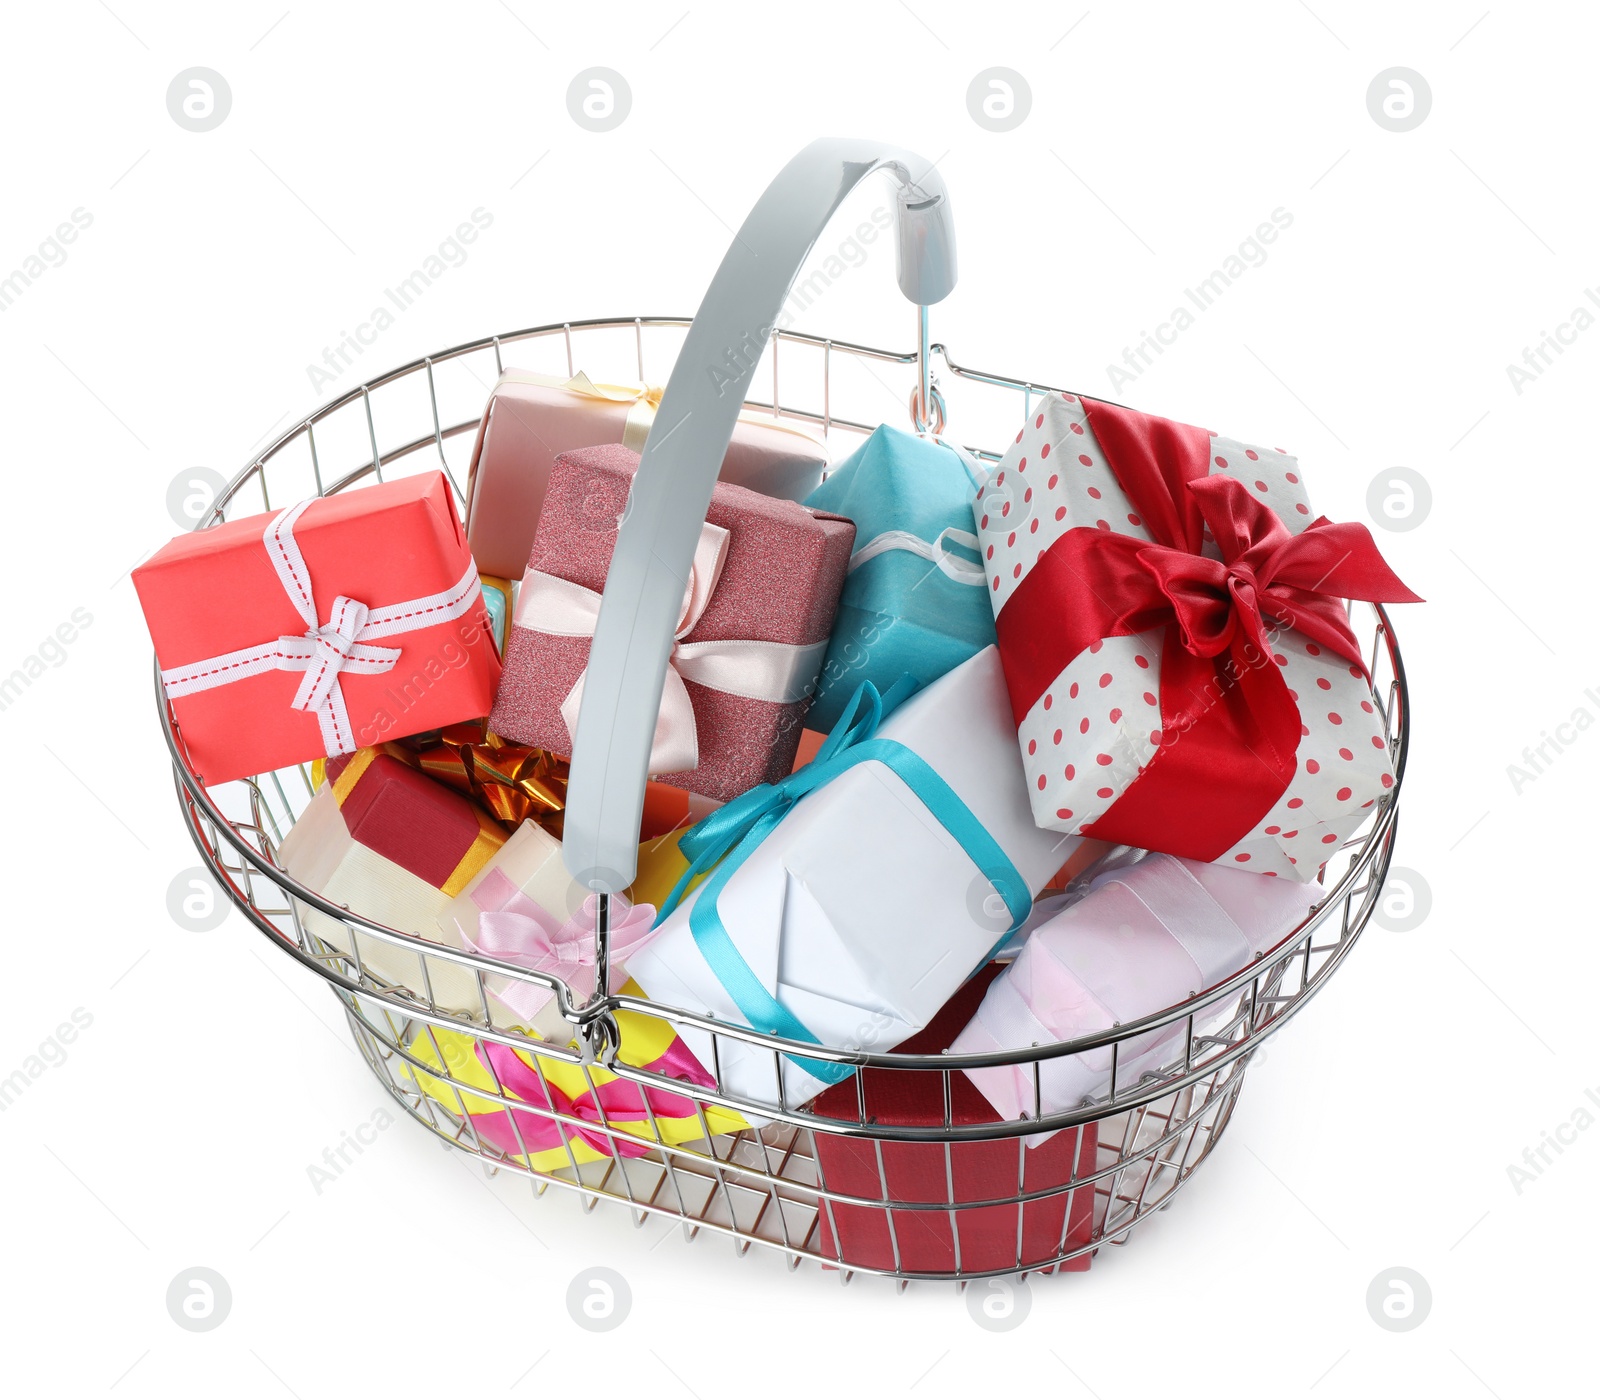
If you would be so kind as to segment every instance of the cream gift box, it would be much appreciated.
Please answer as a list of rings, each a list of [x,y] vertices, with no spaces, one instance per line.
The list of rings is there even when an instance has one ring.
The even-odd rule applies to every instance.
[[[509,838],[472,803],[379,750],[362,750],[347,768],[330,764],[330,781],[316,795],[280,847],[279,860],[290,874],[328,900],[366,919],[446,947],[549,973],[565,981],[579,1000],[593,992],[593,921],[584,890],[566,873],[557,840],[531,820],[521,824]],[[482,987],[473,967],[363,934],[354,940],[363,968],[381,981],[431,999],[441,1009],[566,1043],[573,1034],[548,988],[530,980],[485,972]],[[620,987],[629,951],[650,933],[651,905],[614,908],[612,930],[612,990]],[[299,900],[297,906],[305,930],[346,954],[352,951],[348,926]],[[497,937],[484,925],[484,914],[504,916]]]
[[[329,762],[328,777],[279,847],[279,862],[290,875],[331,903],[375,923],[434,942],[441,941],[440,916],[506,840],[503,830],[471,801],[377,748]],[[474,974],[460,964],[425,954],[362,932],[352,936],[348,925],[300,900],[295,903],[304,931],[343,953],[356,955],[363,970],[385,983],[431,997],[441,1009],[483,1015],[483,1003]]]
[[[665,919],[655,940],[629,964],[632,976],[654,1000],[737,1024],[752,1024],[709,960],[692,924],[696,909],[720,885],[712,912],[765,993],[821,1043],[835,1048],[888,1050],[928,1024],[947,999],[985,960],[1080,841],[1040,829],[1032,819],[997,654],[990,646],[890,713],[875,736],[904,746],[945,783],[1002,855],[1020,886],[997,913],[994,888],[970,853],[896,771],[875,758],[853,764],[798,802],[730,875],[723,869]],[[722,1035],[715,1058],[726,1090],[757,1102],[779,1104],[776,1056]],[[782,1102],[795,1107],[843,1075],[803,1056],[783,1059]],[[685,1026],[679,1032],[703,1065],[714,1064],[710,1034]],[[736,802],[762,801],[759,791]],[[787,781],[805,781],[803,767]],[[694,830],[680,844],[691,850]]]

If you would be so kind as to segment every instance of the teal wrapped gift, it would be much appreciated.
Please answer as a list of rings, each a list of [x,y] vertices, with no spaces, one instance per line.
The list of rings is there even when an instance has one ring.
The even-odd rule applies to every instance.
[[[844,706],[864,679],[885,692],[904,673],[926,686],[995,641],[995,628],[973,527],[971,501],[979,482],[960,455],[947,446],[881,425],[806,498],[805,505],[848,517],[856,523],[856,542],[813,704],[806,716],[806,727],[825,733],[833,728]]]
[[[507,637],[508,619],[514,610],[516,587],[514,582],[485,574],[480,574],[481,593],[489,615],[491,631],[497,651],[503,656]]]

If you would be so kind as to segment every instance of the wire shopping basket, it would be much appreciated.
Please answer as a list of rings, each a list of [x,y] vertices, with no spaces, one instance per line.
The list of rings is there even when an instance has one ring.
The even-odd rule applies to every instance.
[[[681,586],[668,586],[677,553],[688,559],[737,413],[749,409],[820,429],[834,456],[878,425],[844,403],[852,386],[905,398],[912,429],[928,435],[987,418],[1001,444],[1049,386],[959,365],[929,334],[928,308],[954,286],[954,246],[948,196],[938,175],[915,157],[858,142],[817,141],[774,180],[741,229],[696,316],[589,320],[538,326],[460,344],[366,381],[303,419],[254,457],[223,491],[202,526],[441,467],[457,491],[487,384],[510,351],[574,371],[625,348],[639,379],[670,358],[673,369],[638,470],[606,586],[572,763],[564,836],[566,867],[596,895],[596,993],[584,1001],[557,977],[420,939],[329,902],[281,868],[280,846],[315,792],[307,765],[209,789],[191,761],[157,674],[157,698],[185,821],[212,875],[267,941],[332,986],[370,1069],[408,1116],[486,1166],[577,1194],[587,1210],[601,1200],[701,1230],[842,1270],[911,1278],[973,1279],[1077,1268],[1169,1202],[1221,1139],[1255,1049],[1297,1013],[1347,956],[1372,913],[1389,866],[1406,751],[1407,694],[1399,649],[1383,608],[1368,604],[1369,673],[1397,781],[1325,865],[1325,898],[1285,940],[1236,974],[1164,1010],[1075,1041],[982,1055],[831,1050],[606,990],[610,900],[631,882],[654,709],[636,697],[658,694]],[[877,170],[895,180],[900,288],[918,306],[917,346],[901,353],[774,327],[798,269],[832,213],[857,182]],[[619,1016],[695,1032],[711,1047],[705,1087],[621,1060]],[[1010,1122],[959,1122],[951,1107],[965,1067],[1016,1065],[1033,1074],[1035,1111]],[[548,987],[573,1032],[570,1045],[536,1038],[491,1015],[487,978]],[[1104,1065],[1100,1092],[1065,1111],[1040,1110],[1040,1070],[1068,1055]],[[943,1111],[931,1124],[889,1122],[869,1110],[866,1073],[920,1085]],[[792,1054],[854,1066],[858,1073],[808,1105],[784,1101],[781,1057]],[[732,1044],[779,1064],[774,1098],[757,1100],[728,1087],[718,1066]],[[517,1049],[539,1082],[534,1093],[504,1083],[494,1055],[460,1054],[461,1045]],[[443,966],[477,986],[477,1010],[433,992]],[[602,1089],[620,1080],[644,1112],[617,1117]],[[558,1149],[531,1151],[522,1125],[538,1121]],[[662,1094],[672,1098],[676,1132],[656,1121]],[[753,395],[758,370],[770,366],[770,400]],[[384,976],[361,950],[385,945]],[[509,1133],[484,1131],[484,1113],[501,1117]],[[966,449],[990,462],[1000,455],[981,443]],[[396,979],[397,956],[417,974]]]

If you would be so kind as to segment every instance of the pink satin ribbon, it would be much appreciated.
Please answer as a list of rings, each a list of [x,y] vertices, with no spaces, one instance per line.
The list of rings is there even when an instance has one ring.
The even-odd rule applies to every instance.
[[[697,724],[685,681],[749,699],[785,705],[806,697],[822,664],[828,643],[796,644],[734,639],[685,641],[699,622],[717,586],[727,554],[730,532],[707,521],[702,527],[675,631],[675,645],[669,657],[648,766],[649,774],[688,772],[699,765]],[[521,583],[514,621],[517,626],[552,636],[593,637],[602,595],[580,585],[531,568]],[[575,736],[586,674],[582,672],[559,707],[569,735]]]
[[[505,1093],[545,1112],[509,1109],[473,1116],[471,1122],[480,1136],[511,1157],[562,1147],[572,1137],[583,1141],[603,1156],[645,1156],[656,1144],[619,1131],[614,1138],[603,1129],[590,1129],[546,1115],[555,1114],[599,1125],[649,1124],[651,1118],[686,1118],[697,1112],[695,1099],[660,1089],[648,1089],[630,1080],[615,1078],[573,1098],[545,1079],[514,1050],[498,1043],[478,1042],[477,1055],[497,1077]],[[666,1053],[643,1069],[707,1089],[714,1083],[676,1036]]]
[[[594,923],[596,908],[594,896],[587,896],[579,913],[563,921],[539,906],[498,869],[488,871],[470,894],[480,911],[476,938],[463,937],[466,950],[562,978],[580,1000],[593,995],[596,983]],[[625,983],[625,962],[653,937],[654,907],[648,904],[625,906],[613,901],[609,947],[610,991]],[[528,1021],[554,998],[553,990],[541,985],[509,977],[489,976],[489,990],[518,1016]]]

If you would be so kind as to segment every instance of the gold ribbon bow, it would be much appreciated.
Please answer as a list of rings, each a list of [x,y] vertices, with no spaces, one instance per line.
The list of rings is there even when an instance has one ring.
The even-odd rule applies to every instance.
[[[480,720],[448,726],[418,745],[415,762],[422,772],[476,800],[500,822],[512,828],[530,818],[560,839],[568,770],[566,761],[542,749],[506,742],[488,730]]]

